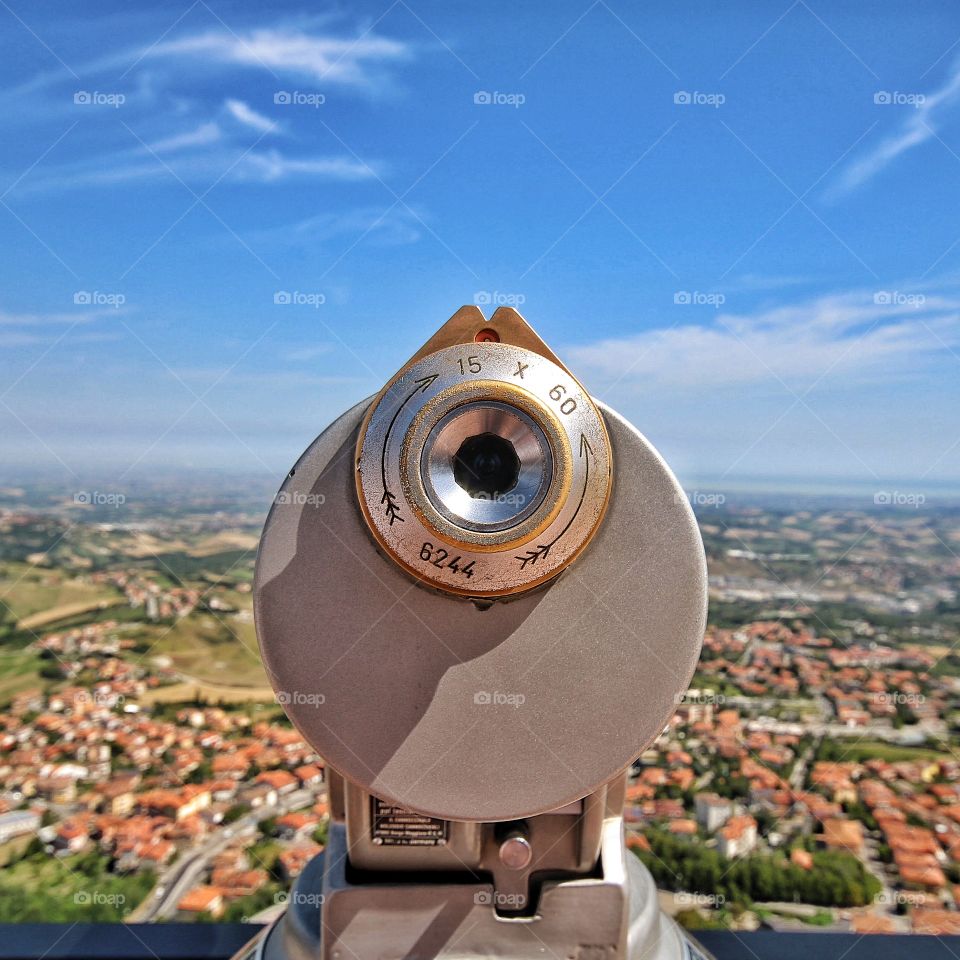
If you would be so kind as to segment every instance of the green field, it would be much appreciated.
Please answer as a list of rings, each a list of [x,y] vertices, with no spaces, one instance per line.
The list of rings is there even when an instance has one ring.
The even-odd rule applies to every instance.
[[[69,609],[77,605],[93,605],[122,601],[122,595],[110,586],[93,584],[71,576],[63,571],[46,569],[23,563],[8,562],[0,565],[0,622],[10,623],[40,614],[51,612],[50,622],[59,618],[55,612],[62,611],[63,618],[76,611]]]
[[[0,705],[6,705],[17,694],[26,690],[46,687],[51,682],[41,677],[40,670],[44,662],[35,652],[24,650],[11,650],[0,640]]]
[[[233,615],[195,612],[175,622],[172,627],[163,625],[151,626],[143,630],[143,643],[150,645],[149,656],[165,655],[173,661],[175,669],[189,677],[214,683],[248,686],[269,686],[260,662],[253,620],[242,620]]]
[[[52,857],[43,852],[37,852],[3,869],[0,873],[0,923],[31,922],[118,922],[147,895],[154,882],[154,875],[147,873],[121,877],[107,873],[107,858],[95,851],[64,858]]]
[[[862,762],[872,759],[879,759],[892,763],[904,761],[938,761],[950,759],[949,753],[928,747],[918,747],[902,746],[881,741],[869,740],[852,740],[848,743],[842,739],[823,741],[817,753],[816,760],[843,760],[853,762]]]
[[[215,579],[226,576],[236,581],[251,580],[254,555],[252,549],[237,549],[213,553],[199,553],[191,551],[178,551],[155,555],[156,569],[183,582],[204,578]]]

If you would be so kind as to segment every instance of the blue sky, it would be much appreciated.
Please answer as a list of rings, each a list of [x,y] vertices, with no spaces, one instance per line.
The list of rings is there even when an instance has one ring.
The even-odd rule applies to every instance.
[[[960,481],[960,11],[953,3],[688,3],[640,6],[604,2],[466,5],[403,0],[337,6],[206,2],[97,5],[95,14],[68,4],[0,4],[0,113],[5,131],[0,169],[0,422],[4,463],[76,474],[97,470],[106,484],[161,465],[281,472],[337,412],[375,390],[459,304],[513,302],[599,397],[631,417],[689,483],[769,477],[910,481],[916,488]]]

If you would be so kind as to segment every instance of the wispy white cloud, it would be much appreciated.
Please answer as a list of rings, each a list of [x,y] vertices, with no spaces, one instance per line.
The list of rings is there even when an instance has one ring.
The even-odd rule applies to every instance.
[[[260,133],[270,133],[278,131],[280,127],[278,123],[260,114],[245,102],[237,99],[230,98],[225,101],[225,106],[229,114],[240,123]]]
[[[0,346],[10,349],[27,346],[47,346],[56,341],[57,337],[49,335],[22,331],[16,331],[0,330]],[[92,332],[70,333],[69,344],[73,346],[83,344],[116,342],[123,338],[119,333],[103,332]]]
[[[286,351],[282,353],[282,359],[291,362],[308,362],[329,354],[333,352],[335,348],[333,344],[328,342],[323,342],[315,344],[306,344]]]
[[[214,122],[207,122],[183,133],[173,135],[159,139],[142,148],[140,153],[149,153],[164,154],[201,146],[206,146],[219,141],[222,137],[222,132],[219,126]]]
[[[82,322],[89,322],[96,317],[93,313],[50,313],[46,314],[30,313],[12,313],[0,310],[0,327],[32,327],[58,325]]]
[[[70,137],[70,151],[55,152],[24,174],[19,170],[9,171],[5,182],[20,195],[101,185],[133,184],[176,177],[206,185],[223,176],[230,181],[271,184],[292,180],[360,181],[386,175],[382,164],[361,162],[346,151],[330,153],[328,142],[319,143],[308,109],[288,109],[281,120],[274,99],[282,87],[289,91],[306,84],[340,85],[365,94],[395,89],[394,68],[414,55],[410,44],[373,33],[333,35],[331,22],[314,20],[235,32],[224,27],[184,33],[153,45],[130,48],[68,69],[47,71],[0,95],[0,114],[20,125],[60,124],[71,115],[75,126],[102,131],[103,137]],[[121,110],[73,103],[77,91],[97,91],[125,97]],[[260,147],[259,140],[272,134],[296,132],[285,151]],[[239,73],[255,73],[256,96],[237,94],[244,82]],[[275,87],[262,89],[263,77],[273,74]],[[142,142],[124,143],[130,133]]]
[[[334,181],[362,181],[382,175],[384,169],[344,156],[291,156],[275,149],[251,150],[238,145],[224,144],[222,148],[185,149],[192,134],[181,137],[172,137],[153,145],[150,149],[140,148],[113,155],[109,166],[99,158],[44,169],[19,183],[13,191],[21,195],[69,190],[83,187],[112,186],[150,181],[162,181],[206,184],[221,179],[234,182],[275,183],[290,180],[319,179]]]
[[[751,314],[721,313],[709,322],[647,330],[636,334],[573,347],[565,352],[573,368],[582,372],[589,387],[601,394],[615,386],[640,393],[665,389],[698,390],[737,389],[750,384],[805,384],[823,377],[846,383],[875,382],[879,376],[923,376],[925,361],[960,345],[960,295],[928,297],[863,291],[825,297],[793,305],[776,307]]]
[[[274,148],[267,151],[249,152],[237,167],[236,178],[269,182],[299,177],[317,177],[338,180],[364,180],[376,177],[378,173],[367,164],[349,157],[295,157],[283,154]]]
[[[217,386],[219,392],[228,392],[253,387],[276,391],[282,388],[335,387],[369,385],[369,377],[341,373],[330,374],[303,369],[282,369],[260,370],[238,369],[234,367],[218,368],[174,368],[172,370],[178,379],[192,383]]]
[[[116,316],[118,308],[111,306],[97,306],[92,308],[38,313],[32,312],[25,313],[0,310],[0,327],[46,327],[62,325],[87,324],[106,317]]]
[[[906,115],[894,133],[886,137],[865,154],[854,159],[842,170],[837,179],[824,193],[826,200],[835,199],[864,185],[896,159],[926,142],[937,134],[943,115],[960,101],[960,61],[956,61],[947,80],[938,88],[929,94],[907,94],[902,96],[914,99],[915,105],[908,103],[899,105],[894,102],[878,104],[878,109],[906,111]],[[894,93],[877,94],[892,100]]]
[[[219,64],[266,70],[278,76],[296,77],[315,81],[372,87],[380,78],[377,68],[382,65],[404,61],[413,55],[409,44],[370,33],[356,38],[312,34],[299,30],[280,28],[264,28],[238,34],[218,29],[186,36],[157,45],[144,53],[145,58],[188,58],[207,64]]]
[[[70,343],[94,343],[117,339],[117,333],[101,330],[91,330],[89,325],[110,314],[116,315],[118,309],[110,307],[71,311],[58,311],[42,313],[22,313],[0,310],[0,346],[11,349],[24,346],[47,345],[62,338],[65,332],[70,334]],[[79,332],[72,332],[73,327],[80,328]]]
[[[784,274],[767,274],[745,273],[724,284],[724,289],[729,289],[749,291],[780,290],[789,287],[804,286],[814,283],[816,279],[811,276]]]
[[[146,95],[156,92],[155,85],[220,69],[242,69],[273,73],[277,78],[302,79],[375,91],[392,79],[391,68],[414,59],[416,49],[411,43],[382,36],[371,31],[354,36],[329,33],[329,17],[320,33],[317,23],[307,26],[300,24],[232,31],[224,28],[181,34],[164,42],[130,46],[99,58],[43,71],[0,93],[0,102],[22,110],[24,99],[57,88],[76,90],[79,78],[92,89],[135,88]],[[69,100],[59,97],[53,105],[69,112]],[[169,76],[163,69],[163,63],[175,64],[175,70]],[[98,23],[90,22],[91,27],[99,30]]]
[[[252,232],[249,236],[252,241],[295,247],[299,246],[313,248],[329,240],[344,236],[365,235],[370,242],[383,246],[400,246],[416,242],[421,236],[417,211],[398,206],[392,208],[365,207],[333,213],[323,213],[291,223]]]

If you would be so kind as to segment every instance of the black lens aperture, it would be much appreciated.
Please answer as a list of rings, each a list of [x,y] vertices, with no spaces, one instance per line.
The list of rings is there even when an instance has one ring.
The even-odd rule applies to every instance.
[[[484,433],[464,439],[453,460],[453,469],[455,482],[475,499],[491,499],[512,489],[518,481],[520,470],[520,461],[510,441],[491,433]]]

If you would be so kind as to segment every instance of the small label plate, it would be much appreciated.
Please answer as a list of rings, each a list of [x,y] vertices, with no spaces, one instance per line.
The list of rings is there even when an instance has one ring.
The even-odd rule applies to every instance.
[[[449,822],[441,819],[421,815],[383,801],[376,797],[371,797],[372,840],[376,844],[386,846],[444,846],[449,838]]]

